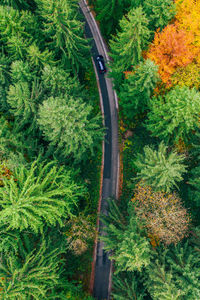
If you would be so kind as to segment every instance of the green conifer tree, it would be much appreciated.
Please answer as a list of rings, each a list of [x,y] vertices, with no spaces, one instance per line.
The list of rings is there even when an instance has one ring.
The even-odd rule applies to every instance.
[[[0,190],[0,205],[1,209],[0,214],[0,224],[4,224],[9,229],[16,229],[20,231],[28,228],[37,233],[37,232],[42,231],[45,223],[51,226],[55,226],[58,222],[62,227],[64,218],[68,217],[73,214],[73,209],[77,204],[78,198],[84,194],[84,190],[82,186],[79,186],[72,180],[70,171],[64,171],[63,167],[57,168],[54,162],[46,163],[42,163],[38,159],[31,164],[30,168],[23,165],[15,167],[12,171],[12,176],[9,178],[3,177],[3,186]]]
[[[142,50],[144,50],[147,45],[149,39],[150,33],[148,26],[148,20],[141,6],[135,9],[131,9],[129,13],[125,16],[123,18],[120,22],[120,29],[117,34],[110,42],[111,52],[110,56],[112,57],[113,61],[111,68],[111,74],[114,79],[116,89],[119,89],[123,76],[123,71],[129,70],[132,65],[134,66],[138,64],[142,59]]]
[[[102,138],[104,134],[104,130],[100,124],[101,117],[99,115],[92,118],[91,117],[92,106],[86,104],[79,98],[75,99],[66,95],[64,97],[55,97],[57,98],[50,97],[40,106],[39,111],[38,123],[44,135],[46,140],[50,142],[50,145],[54,146],[56,152],[65,158],[71,154],[77,160],[83,160],[88,149],[94,155],[94,148]]]
[[[155,65],[154,62],[149,59],[140,63],[133,71],[124,82],[121,86],[119,96],[120,100],[119,102],[123,112],[124,117],[124,121],[129,124],[129,123],[133,122],[134,116],[143,112],[148,109],[148,103],[152,94],[154,88],[159,79],[158,70],[158,66]]]
[[[157,98],[153,97],[150,102],[150,111],[148,114],[148,119],[146,123],[146,128],[152,132],[152,136],[157,136],[166,141],[166,142],[170,141],[177,142],[181,139],[185,142],[189,140],[191,135],[191,131],[197,129],[199,126],[200,100],[200,94],[195,88],[191,89],[187,87],[181,87],[177,86],[168,92],[164,97],[160,96]]]
[[[153,190],[157,191],[161,190],[169,193],[171,191],[176,187],[177,189],[177,183],[183,180],[182,175],[186,172],[186,168],[184,164],[183,165],[184,160],[184,156],[179,154],[175,151],[168,152],[167,148],[162,141],[158,147],[157,151],[153,149],[149,146],[144,146],[144,154],[138,154],[138,158],[134,163],[137,169],[137,178],[143,180],[145,184],[150,185],[153,189]]]

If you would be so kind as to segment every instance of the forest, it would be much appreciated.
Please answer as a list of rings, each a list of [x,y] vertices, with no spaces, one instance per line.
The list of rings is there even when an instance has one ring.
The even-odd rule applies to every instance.
[[[99,195],[101,156],[101,147],[104,131],[99,105],[99,98],[90,53],[90,46],[84,35],[84,25],[77,1],[69,0],[50,1],[46,0],[2,0],[0,7],[0,132],[0,288],[0,298],[5,300],[54,299],[91,299],[87,292],[91,265],[93,244],[96,231],[96,211]]]
[[[114,267],[112,297],[117,300],[139,299],[168,300],[196,300],[200,299],[200,221],[199,217],[200,197],[200,118],[200,0],[114,0],[110,1],[102,0],[90,1],[90,4],[96,13],[96,17],[102,33],[110,48],[110,75],[113,79],[119,102],[119,115],[121,164],[123,171],[123,182],[120,188],[120,200],[109,199],[109,216],[102,216],[102,221],[106,224],[105,249],[112,252]]]
[[[60,299],[85,300],[94,299],[88,293],[88,288],[99,196],[101,164],[101,147],[105,132],[99,106],[99,99],[90,51],[90,44],[84,36],[84,20],[79,10],[77,0],[1,0],[0,7],[0,161],[0,298],[4,300]],[[200,0],[88,0],[110,50],[109,76],[113,79],[119,102],[119,130],[122,182],[119,199],[109,199],[109,215],[100,217],[106,226],[105,251],[111,251],[114,264],[112,299],[121,300],[200,300],[200,222],[199,218],[200,196],[200,46]]]

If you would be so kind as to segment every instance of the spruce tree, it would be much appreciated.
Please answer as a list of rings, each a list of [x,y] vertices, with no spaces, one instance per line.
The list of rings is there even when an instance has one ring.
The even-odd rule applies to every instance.
[[[111,74],[114,79],[116,89],[118,89],[122,81],[124,71],[129,70],[132,65],[134,66],[138,64],[142,59],[142,50],[144,50],[147,45],[150,34],[148,27],[148,20],[141,6],[135,9],[131,9],[129,13],[125,16],[123,18],[120,22],[120,29],[117,34],[110,42],[111,52],[110,56],[112,57],[113,61],[111,65]]]
[[[148,119],[146,123],[146,128],[151,132],[152,136],[157,136],[167,142],[170,141],[177,142],[181,139],[185,142],[189,142],[192,130],[199,128],[200,99],[200,94],[195,88],[191,89],[187,87],[181,87],[177,86],[168,92],[164,97],[158,95],[158,98],[153,97],[150,102],[150,111],[148,114]]]
[[[153,31],[155,31],[159,27],[161,31],[165,26],[167,26],[170,20],[175,16],[176,12],[176,6],[173,0],[144,0],[143,5],[144,10],[150,22],[149,23],[149,28]]]
[[[46,0],[39,0],[38,3],[39,10],[38,11],[40,15],[43,19],[44,33],[48,39],[48,47],[57,53],[57,57],[59,60],[61,56],[62,65],[66,68],[71,69],[75,72],[79,71],[80,66],[87,67],[88,65],[87,59],[89,59],[89,48],[87,40],[83,37],[83,23],[78,20],[77,13],[77,9],[78,8],[74,9],[74,3],[70,3],[70,1],[57,0],[53,2],[50,2]]]
[[[158,66],[155,65],[154,62],[149,59],[140,63],[127,77],[122,85],[120,89],[119,98],[120,98],[119,103],[122,108],[122,110],[124,117],[124,122],[129,123],[133,122],[134,116],[143,112],[148,109],[148,103],[152,94],[154,88],[159,79],[158,70]]]
[[[102,138],[104,134],[104,130],[101,127],[101,117],[99,116],[91,117],[92,106],[86,104],[79,98],[75,99],[66,95],[64,97],[51,97],[44,101],[42,105],[40,105],[38,119],[38,123],[43,133],[46,140],[49,141],[51,146],[55,147],[55,151],[64,158],[65,158],[71,155],[78,161],[84,159],[86,152],[89,151],[94,155],[94,148]]]
[[[85,191],[82,186],[75,184],[71,177],[70,171],[64,171],[63,167],[57,168],[54,162],[46,163],[41,163],[38,159],[31,164],[30,168],[22,165],[13,168],[11,178],[3,177],[3,187],[0,188],[0,205],[1,209],[0,214],[0,224],[4,224],[9,229],[16,229],[20,231],[25,229],[29,229],[36,233],[43,230],[44,225],[47,224],[52,227],[59,223],[62,227],[64,218],[73,215],[73,210],[77,203],[79,196],[83,195]]]
[[[132,299],[140,300],[144,299],[145,294],[143,286],[141,290],[141,281],[142,277],[139,273],[133,272],[121,272],[118,274],[113,276],[113,289],[112,296],[117,300],[125,300],[123,299],[130,300],[134,300]]]
[[[150,185],[153,189],[153,190],[157,191],[161,190],[169,193],[171,191],[176,187],[177,189],[177,183],[183,180],[182,175],[186,172],[186,168],[184,164],[184,156],[179,154],[175,151],[169,152],[167,146],[166,147],[162,141],[158,147],[157,151],[149,146],[144,146],[144,154],[139,154],[137,159],[134,163],[137,169],[137,178],[143,180],[145,184]]]
[[[13,299],[19,299],[23,300],[34,299],[38,300],[41,299],[47,299],[51,291],[58,285],[62,286],[61,282],[63,283],[61,277],[63,262],[61,259],[62,250],[56,248],[52,251],[48,251],[48,245],[44,239],[41,242],[40,246],[30,252],[24,252],[23,256],[21,252],[16,255],[12,252],[5,256],[1,257],[0,272],[0,294],[4,300]]]

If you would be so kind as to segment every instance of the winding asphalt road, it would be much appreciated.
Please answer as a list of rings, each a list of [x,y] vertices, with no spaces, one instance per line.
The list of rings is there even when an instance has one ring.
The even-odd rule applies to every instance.
[[[119,162],[118,135],[118,106],[116,94],[113,89],[112,80],[106,76],[97,71],[98,77],[97,79],[100,87],[103,110],[105,127],[106,127],[106,135],[104,143],[104,160],[103,183],[102,188],[101,211],[102,214],[107,214],[107,204],[106,199],[111,196],[117,198],[118,192]],[[103,250],[104,242],[98,241],[96,251],[95,268],[93,290],[93,295],[96,299],[103,300],[110,298],[112,271],[112,263],[109,259],[109,254]],[[79,4],[86,21],[85,26],[85,34],[87,38],[91,38],[91,53],[96,66],[96,70],[98,70],[95,58],[99,53],[104,56],[105,61],[109,60],[107,47],[103,40],[98,27],[87,5],[85,0],[81,0]],[[99,236],[104,235],[104,226],[100,221],[98,225]]]

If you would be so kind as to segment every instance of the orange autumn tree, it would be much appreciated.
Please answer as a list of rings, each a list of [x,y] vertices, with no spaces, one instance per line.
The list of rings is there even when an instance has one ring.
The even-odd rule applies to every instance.
[[[182,29],[186,31],[194,36],[193,47],[194,45],[194,50],[196,54],[196,60],[199,65],[200,63],[200,1],[198,0],[176,0],[176,7],[177,11],[176,18],[175,24],[176,23],[179,29]]]
[[[192,62],[195,56],[194,46],[192,44],[194,40],[194,36],[182,29],[178,29],[177,25],[173,24],[169,24],[162,32],[156,32],[155,35],[154,40],[149,49],[147,53],[147,57],[154,61],[159,67],[159,73],[162,80],[166,85],[166,86],[170,86],[171,83],[170,78],[175,71],[178,67],[183,67],[187,65]]]

